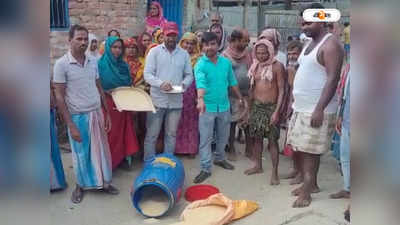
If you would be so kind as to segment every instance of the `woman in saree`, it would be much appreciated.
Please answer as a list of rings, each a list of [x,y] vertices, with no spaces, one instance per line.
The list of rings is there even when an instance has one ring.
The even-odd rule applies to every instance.
[[[183,96],[183,107],[180,121],[178,127],[175,152],[177,154],[187,154],[193,157],[198,153],[199,138],[198,123],[198,111],[196,107],[196,103],[197,95],[195,81],[193,81],[192,85],[187,89]],[[201,55],[198,43],[197,37],[194,33],[188,32],[183,35],[183,36],[180,42],[179,41],[179,46],[184,49],[188,52],[191,58],[191,63],[193,68]]]
[[[163,9],[160,3],[155,1],[152,1],[150,5],[149,10],[146,17],[145,21],[146,25],[146,32],[150,34],[152,34],[155,28],[158,27],[163,27],[163,26],[167,21],[163,14]]]
[[[144,66],[144,58],[140,56],[139,46],[137,42],[133,37],[128,39],[124,40],[124,45],[126,50],[125,53],[125,60],[128,64],[130,68],[130,72],[132,81],[132,86],[136,88],[140,88],[146,91],[147,85],[144,80],[143,74]],[[136,132],[138,141],[141,149],[142,149],[145,135],[146,128],[145,124],[146,118],[146,112],[137,112],[133,117],[134,125]]]
[[[145,84],[144,81],[143,75],[144,65],[144,58],[140,56],[139,46],[137,42],[134,38],[130,38],[125,40],[124,41],[125,50],[125,55],[124,59],[128,64],[129,65],[132,82],[132,86],[144,89]]]
[[[112,36],[107,38],[105,46],[105,52],[98,62],[99,73],[101,82],[103,89],[109,94],[106,94],[106,100],[109,107],[112,126],[108,136],[112,160],[112,167],[113,169],[117,167],[127,158],[127,166],[131,167],[131,156],[138,152],[139,146],[132,118],[132,112],[125,111],[119,112],[116,107],[112,97],[109,93],[113,91],[115,88],[131,86],[132,82],[129,65],[123,60],[124,50],[123,40],[118,37]]]

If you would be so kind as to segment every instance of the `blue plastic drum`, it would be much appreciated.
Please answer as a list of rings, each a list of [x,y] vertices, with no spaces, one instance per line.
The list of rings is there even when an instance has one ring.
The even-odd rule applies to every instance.
[[[146,164],[143,170],[133,184],[133,190],[131,193],[131,198],[134,206],[138,212],[147,217],[156,218],[166,215],[175,205],[180,199],[184,182],[185,174],[182,162],[177,158],[169,154],[159,154],[153,162]],[[155,208],[144,210],[143,206],[151,207],[153,203]],[[166,207],[157,207],[160,203]]]

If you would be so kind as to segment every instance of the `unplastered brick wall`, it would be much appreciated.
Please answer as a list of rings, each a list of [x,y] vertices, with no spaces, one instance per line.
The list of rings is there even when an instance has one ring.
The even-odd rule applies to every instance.
[[[69,0],[69,16],[70,24],[79,24],[88,28],[90,32],[95,34],[100,40],[104,39],[110,29],[116,29],[120,31],[122,38],[125,38],[141,32],[144,28],[144,23],[146,0]],[[50,57],[51,69],[56,59],[57,59],[67,52],[68,48],[68,29],[64,30],[50,30]]]

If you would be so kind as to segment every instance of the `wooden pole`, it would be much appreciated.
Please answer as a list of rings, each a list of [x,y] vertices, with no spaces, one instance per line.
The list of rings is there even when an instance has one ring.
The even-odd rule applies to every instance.
[[[258,34],[259,32],[260,34],[260,30],[263,28],[261,27],[264,20],[264,18],[262,17],[264,17],[262,9],[261,0],[258,0],[258,11],[257,9],[258,13],[257,12],[258,16],[257,14],[258,18],[258,25],[257,36]]]
[[[244,28],[246,28],[248,24],[248,0],[243,0],[243,11],[242,26]]]

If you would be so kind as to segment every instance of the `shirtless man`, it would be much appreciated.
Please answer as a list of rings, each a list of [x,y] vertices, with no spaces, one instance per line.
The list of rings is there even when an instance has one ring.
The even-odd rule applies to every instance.
[[[329,151],[330,145],[335,127],[336,117],[336,113],[338,106],[338,99],[335,95],[341,71],[344,55],[344,50],[339,40],[327,31],[324,23],[318,22],[305,22],[301,16],[302,29],[307,36],[312,38],[312,41],[307,43],[298,60],[299,66],[294,80],[293,91],[294,102],[293,107],[294,111],[290,121],[288,132],[288,144],[291,144],[299,160],[300,168],[302,168],[304,179],[303,185],[291,193],[299,197],[293,204],[294,208],[305,207],[311,205],[311,193],[319,192],[319,188],[317,184],[317,178],[320,162],[320,156]],[[307,8],[324,8],[320,3],[314,3]]]
[[[265,39],[260,39],[255,45],[253,50],[256,57],[249,71],[250,83],[251,84],[249,93],[251,105],[249,124],[249,135],[253,140],[253,150],[252,157],[255,165],[251,168],[245,171],[245,174],[249,175],[263,172],[262,163],[263,139],[268,137],[268,146],[271,156],[273,168],[270,184],[277,185],[280,183],[278,175],[279,152],[278,151],[279,127],[277,126],[279,121],[279,112],[282,104],[284,91],[284,81],[285,71],[282,65],[278,63],[274,63],[275,59],[274,48],[273,44],[269,41]]]
[[[286,56],[283,52],[279,50],[279,48],[281,41],[281,35],[278,31],[277,29],[273,28],[265,28],[258,37],[258,40],[265,39],[271,42],[273,45],[274,46],[276,63],[278,63],[282,64],[282,66],[286,65],[287,61]]]

